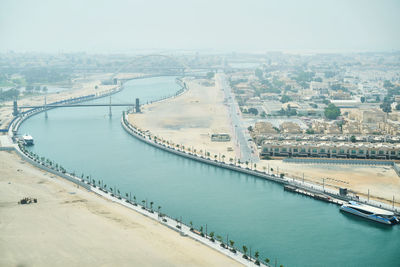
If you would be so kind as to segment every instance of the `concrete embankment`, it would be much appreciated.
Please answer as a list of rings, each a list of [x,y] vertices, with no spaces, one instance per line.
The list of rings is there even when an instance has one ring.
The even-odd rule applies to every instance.
[[[301,182],[289,177],[281,177],[256,170],[241,167],[233,164],[229,164],[222,161],[213,160],[202,156],[173,147],[160,141],[154,140],[148,132],[144,132],[136,128],[128,122],[127,114],[124,112],[121,119],[121,123],[124,129],[133,136],[142,141],[148,144],[171,153],[207,164],[254,176],[255,177],[285,185],[291,185],[302,190],[302,192],[308,192],[315,196],[325,195],[330,197],[332,201],[328,201],[335,204],[345,201],[356,201],[366,203],[370,205],[399,213],[399,210],[395,207],[378,201],[370,200],[368,201],[359,197],[339,195],[338,191],[330,188],[308,182]],[[316,197],[314,199],[321,200],[320,198]]]

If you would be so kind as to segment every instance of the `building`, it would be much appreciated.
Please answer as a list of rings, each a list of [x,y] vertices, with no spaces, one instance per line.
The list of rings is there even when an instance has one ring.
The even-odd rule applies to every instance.
[[[359,143],[343,142],[339,143],[331,142],[310,142],[282,141],[266,140],[262,146],[260,156],[272,156],[295,157],[301,157],[346,158],[382,159],[400,159],[400,144],[380,143]]]
[[[211,134],[211,141],[216,142],[227,142],[231,140],[231,138],[229,134],[225,133],[220,133],[218,134]]]

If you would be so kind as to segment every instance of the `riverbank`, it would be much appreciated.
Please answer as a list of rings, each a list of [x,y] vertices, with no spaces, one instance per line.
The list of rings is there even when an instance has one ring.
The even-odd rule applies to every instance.
[[[48,103],[56,102],[73,98],[76,98],[87,95],[101,95],[106,94],[116,88],[116,85],[108,85],[102,84],[102,81],[110,79],[115,74],[111,73],[106,73],[102,74],[96,74],[84,76],[74,79],[71,84],[71,87],[60,92],[45,94],[38,95],[34,96],[29,96],[18,99],[18,105],[43,105],[45,96]],[[12,105],[13,105],[12,101],[9,101],[2,103],[5,106],[0,106],[0,129],[6,129],[12,120],[14,116],[12,114],[13,110]],[[120,75],[116,78],[127,79],[131,79],[141,77],[143,76],[143,74],[135,73]]]
[[[177,97],[166,99],[164,101],[142,106],[142,113],[137,113],[129,114],[129,121],[136,127],[150,130],[153,135],[157,136],[161,139],[170,140],[176,145],[185,147],[203,154],[210,153],[211,156],[223,157],[227,159],[234,158],[238,156],[235,150],[235,145],[233,141],[223,142],[215,142],[211,141],[211,134],[216,133],[228,133],[232,136],[227,108],[224,104],[224,95],[222,90],[212,85],[203,85],[204,80],[195,80],[185,79],[184,81],[189,89],[184,94]]]
[[[151,220],[140,216],[141,210],[133,215],[125,208],[115,204],[119,200],[93,187],[70,174],[64,173],[45,162],[40,162],[35,157],[22,162],[14,152],[0,152],[0,183],[8,185],[0,188],[0,213],[7,213],[11,218],[0,225],[0,235],[2,240],[0,247],[2,259],[0,265],[18,265],[22,264],[45,265],[50,265],[56,262],[60,265],[82,265],[83,261],[75,259],[85,258],[84,265],[124,265],[157,266],[161,265],[176,266],[219,266],[223,265],[236,266],[241,265],[215,251],[181,236]],[[38,198],[39,202],[33,206],[25,206],[17,205],[18,200],[26,196]],[[49,257],[44,256],[55,247],[60,248]],[[25,162],[30,162],[35,165],[50,172],[40,170]],[[57,174],[68,178],[72,183],[60,178]],[[136,252],[132,252],[131,246],[138,248]],[[34,207],[33,211],[27,211],[27,207]],[[110,221],[120,222],[110,226]],[[68,214],[67,219],[63,220],[64,214]],[[109,250],[114,253],[105,256]],[[103,93],[112,92],[113,88]],[[93,192],[103,197],[96,197]],[[48,215],[48,210],[55,211]],[[35,243],[40,239],[40,245]],[[84,253],[83,257],[76,256]],[[83,235],[75,234],[85,232]],[[124,242],[117,241],[122,238]],[[7,190],[7,194],[2,191]]]
[[[184,147],[186,151],[206,156],[208,151],[210,158],[235,164],[240,158],[240,149],[233,141],[227,142],[211,142],[209,133],[221,132],[232,133],[232,127],[224,97],[223,91],[215,86],[205,86],[201,84],[202,80],[192,80],[187,82],[189,89],[184,95],[171,99],[166,99],[162,102],[146,105],[140,114],[128,114],[128,120],[131,125],[143,131],[148,131],[151,135],[176,147]],[[394,197],[395,205],[400,207],[400,179],[392,168],[385,166],[328,165],[320,164],[304,164],[288,163],[281,160],[261,160],[255,165],[251,162],[246,163],[242,160],[240,165],[263,172],[269,172],[279,176],[282,172],[285,176],[297,180],[300,184],[303,180],[321,187],[326,187],[338,192],[339,188],[345,188],[366,199],[370,198],[391,205]],[[232,147],[232,151],[227,150]]]
[[[3,214],[0,226],[0,265],[4,266],[31,265],[50,266],[55,264],[61,266],[92,266],[96,265],[143,266],[239,266],[240,264],[209,248],[182,236],[158,223],[135,212],[131,212],[126,208],[111,201],[96,195],[52,174],[44,172],[22,161],[15,153],[0,151],[0,214]],[[24,197],[33,197],[38,199],[38,203],[18,206],[17,202]]]

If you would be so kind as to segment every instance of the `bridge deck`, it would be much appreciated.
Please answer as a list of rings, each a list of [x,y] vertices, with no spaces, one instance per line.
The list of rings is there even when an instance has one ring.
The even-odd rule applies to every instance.
[[[46,108],[64,107],[89,107],[106,106],[106,107],[113,106],[135,106],[135,104],[129,103],[118,103],[116,104],[68,104],[50,105],[52,104],[46,105],[28,106],[19,106],[17,107],[22,109],[29,108],[43,108],[48,107]]]

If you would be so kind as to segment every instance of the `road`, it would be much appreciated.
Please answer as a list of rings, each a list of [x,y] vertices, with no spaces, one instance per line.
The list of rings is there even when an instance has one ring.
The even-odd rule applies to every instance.
[[[225,95],[226,101],[227,106],[228,104],[228,110],[230,115],[234,136],[233,135],[234,142],[238,147],[240,151],[239,159],[243,162],[248,161],[254,163],[258,162],[259,159],[256,153],[256,149],[254,144],[249,142],[251,138],[248,132],[241,119],[240,114],[240,110],[233,93],[224,73],[216,73],[215,79],[217,84],[218,83],[223,90]]]

